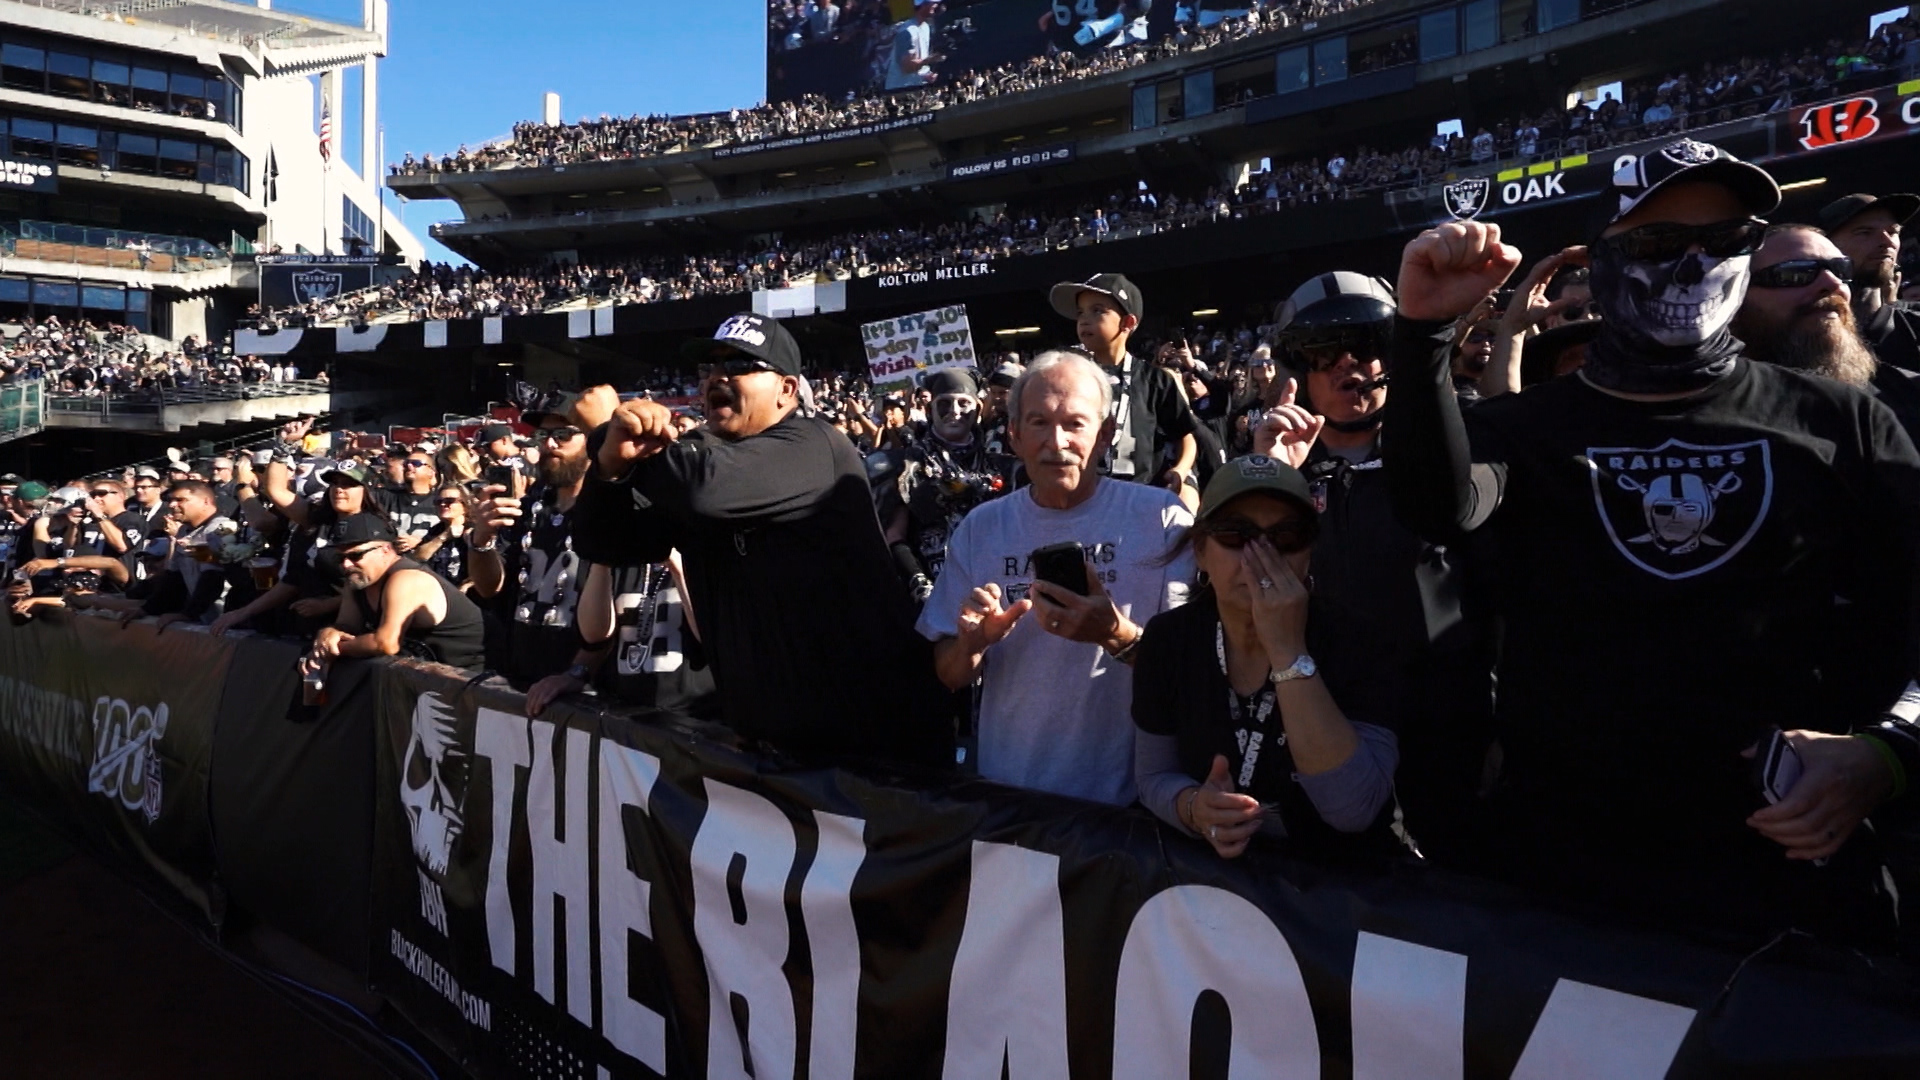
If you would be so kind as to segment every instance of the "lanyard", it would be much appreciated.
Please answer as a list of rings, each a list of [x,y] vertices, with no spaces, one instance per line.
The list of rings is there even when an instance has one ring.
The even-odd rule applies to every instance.
[[[1224,643],[1224,626],[1216,623],[1216,654],[1223,677],[1228,681],[1229,713],[1232,720],[1240,729],[1235,733],[1242,752],[1242,763],[1236,780],[1238,788],[1243,791],[1250,787],[1265,736],[1265,726],[1277,703],[1277,695],[1272,684],[1263,680],[1263,686],[1256,694],[1258,704],[1252,720],[1252,731],[1247,728],[1246,712],[1240,697],[1233,689],[1228,672]],[[1279,745],[1285,746],[1285,732],[1282,731],[1277,741]]]
[[[1133,424],[1131,392],[1134,359],[1130,352],[1123,356],[1118,378],[1109,374],[1109,379],[1114,385],[1114,416],[1116,427],[1113,443],[1109,451],[1110,457],[1109,475],[1131,479],[1136,471],[1133,456],[1136,440],[1132,430]]]

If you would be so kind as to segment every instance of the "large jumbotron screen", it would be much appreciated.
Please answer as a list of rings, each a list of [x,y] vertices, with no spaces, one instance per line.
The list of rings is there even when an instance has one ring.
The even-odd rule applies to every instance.
[[[1197,28],[1213,25],[1225,14],[1259,6],[1259,0],[954,0],[936,5],[930,20],[916,19],[914,0],[769,0],[768,98],[776,102],[814,94],[840,99],[850,94],[915,88],[926,81],[949,81],[968,71],[985,71],[1059,51],[1082,53],[1158,40],[1173,31],[1178,21]],[[909,72],[901,56],[934,57],[924,72]]]

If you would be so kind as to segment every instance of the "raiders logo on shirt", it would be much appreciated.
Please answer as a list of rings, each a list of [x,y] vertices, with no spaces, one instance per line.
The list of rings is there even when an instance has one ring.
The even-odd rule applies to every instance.
[[[1635,566],[1667,580],[1680,580],[1704,574],[1724,565],[1744,548],[1758,532],[1770,509],[1773,483],[1769,444],[1763,440],[1720,446],[1703,446],[1671,439],[1653,448],[1589,448],[1586,452],[1597,510],[1614,546]]]

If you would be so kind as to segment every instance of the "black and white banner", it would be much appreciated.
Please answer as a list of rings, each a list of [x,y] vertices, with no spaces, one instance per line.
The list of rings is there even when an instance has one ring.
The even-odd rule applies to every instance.
[[[164,634],[141,622],[122,628],[116,620],[45,611],[25,626],[0,621],[0,781],[8,793],[51,812],[97,849],[148,868],[200,912],[210,912],[207,884],[215,875],[206,797],[214,734],[232,651],[202,634],[183,632]]]
[[[346,294],[369,288],[374,282],[374,262],[368,260],[352,262],[302,262],[276,261],[263,263],[259,269],[262,306],[269,309],[281,309],[336,299]]]
[[[809,146],[884,133],[924,125],[933,119],[934,113],[925,113],[873,122],[856,126],[717,148],[712,151],[712,158],[719,159],[759,152]]]
[[[1075,156],[1075,143],[1064,143],[1055,145],[1009,150],[989,157],[953,163],[947,165],[947,179],[952,180],[968,179],[1072,162]]]
[[[1145,815],[976,783],[922,782],[850,771],[791,771],[664,728],[558,706],[530,720],[519,697],[396,665],[381,672],[371,969],[374,987],[478,1076],[947,1077],[1011,1077],[1520,1078],[1920,1075],[1920,1012],[1911,989],[1857,959],[1788,947],[1745,957],[1551,914],[1483,884],[1411,868],[1338,871],[1301,865],[1269,850],[1226,862]]]

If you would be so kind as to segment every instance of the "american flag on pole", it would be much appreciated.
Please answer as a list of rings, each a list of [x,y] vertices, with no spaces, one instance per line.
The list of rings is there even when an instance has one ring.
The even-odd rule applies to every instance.
[[[324,162],[330,161],[332,127],[329,104],[323,100],[319,127],[318,150]]]

